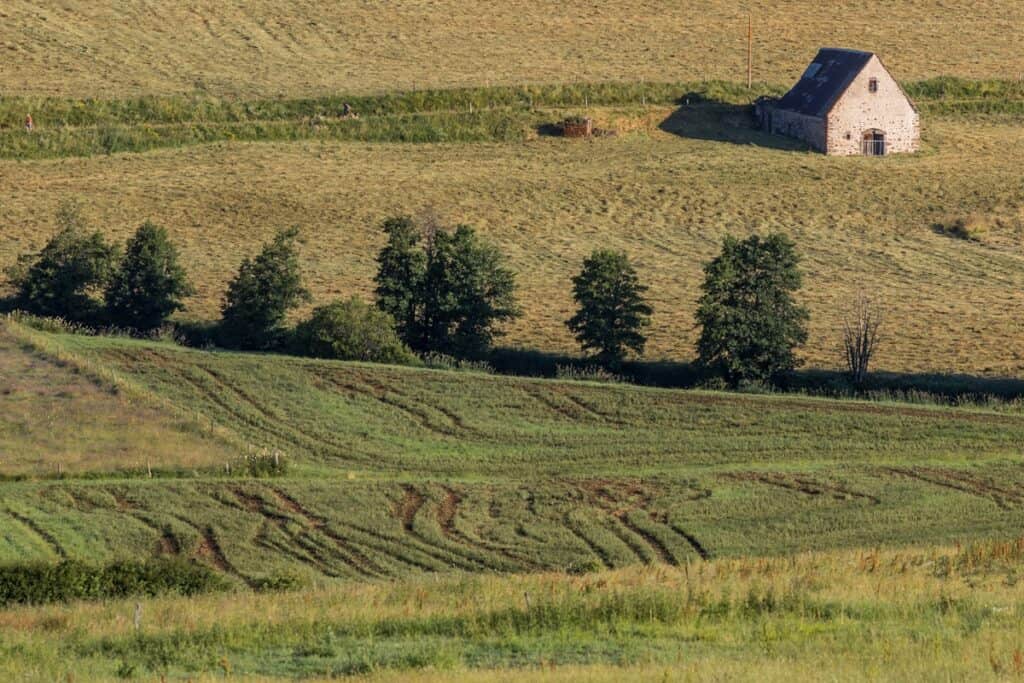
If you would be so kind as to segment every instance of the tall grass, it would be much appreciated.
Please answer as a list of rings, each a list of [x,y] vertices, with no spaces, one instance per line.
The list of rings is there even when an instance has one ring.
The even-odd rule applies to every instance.
[[[635,680],[663,679],[663,672],[731,672],[730,678],[760,679],[770,659],[773,680],[814,668],[844,680],[963,679],[1024,673],[1020,648],[1022,602],[1011,578],[1021,570],[1021,542],[993,542],[970,547],[804,554],[783,558],[737,558],[678,568],[640,568],[575,577],[553,574],[522,576],[463,576],[368,584],[334,583],[300,592],[209,594],[189,599],[171,596],[142,600],[143,627],[136,633],[128,620],[134,601],[19,608],[0,613],[0,625],[12,637],[0,645],[0,673],[19,680],[63,680],[65,672],[176,677],[263,676],[277,680],[393,672],[396,680],[417,677],[417,670],[446,681],[474,675],[481,680],[507,673],[510,680],[529,679],[542,669],[559,670],[567,681],[586,676],[586,666],[603,666],[608,680],[635,675],[623,667],[640,667],[648,674]]]

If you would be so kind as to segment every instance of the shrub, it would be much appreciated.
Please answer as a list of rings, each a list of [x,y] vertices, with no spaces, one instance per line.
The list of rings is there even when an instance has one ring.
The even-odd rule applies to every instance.
[[[182,299],[192,294],[193,290],[182,267],[178,264],[178,253],[164,229],[146,221],[128,242],[124,258],[111,280],[105,292],[108,319],[111,324],[145,332],[159,328],[171,314],[184,308]]]
[[[222,308],[221,339],[225,345],[243,349],[258,350],[279,347],[285,337],[284,323],[287,312],[311,297],[303,285],[295,245],[298,232],[293,229],[280,231],[255,258],[244,260],[236,276],[229,285]]]
[[[626,381],[622,376],[612,373],[604,367],[596,366],[586,366],[582,367],[571,365],[556,365],[556,378],[577,381],[586,381],[612,383],[621,383]]]
[[[97,600],[142,595],[152,596],[167,593],[176,593],[188,596],[227,587],[227,582],[209,567],[179,558],[157,558],[144,561],[122,560],[102,567],[74,560],[63,560],[57,564],[37,563],[12,564],[0,567],[0,607],[15,604],[39,604],[77,600]]]
[[[801,274],[798,268],[799,259],[792,241],[779,233],[763,238],[755,235],[742,241],[732,237],[726,238],[720,255],[704,266],[705,279],[696,317],[701,330],[697,346],[700,365],[720,374],[734,387],[745,382],[767,383],[778,380],[798,365],[793,349],[806,341],[807,310],[794,302],[793,293],[801,286]]]
[[[315,309],[311,317],[298,325],[294,334],[294,346],[297,353],[322,358],[401,364],[415,363],[416,358],[397,336],[394,320],[390,314],[353,297],[346,301],[338,301]]]
[[[263,593],[270,592],[288,591],[303,587],[304,583],[300,577],[290,573],[274,573],[266,576],[253,579],[251,583],[251,587],[254,591]]]
[[[566,324],[574,334],[584,351],[596,351],[598,361],[607,366],[619,366],[629,350],[642,355],[646,340],[641,330],[649,325],[652,308],[645,302],[643,295],[648,288],[641,284],[635,270],[624,252],[597,250],[584,260],[581,272],[573,278],[573,293],[579,310]]]
[[[990,227],[982,219],[977,216],[967,216],[954,219],[945,223],[936,223],[934,227],[939,232],[949,236],[967,241],[982,242],[988,235],[990,231]]]
[[[16,305],[35,315],[61,318],[73,322],[96,323],[100,312],[100,306],[95,295],[103,290],[113,273],[116,261],[116,249],[105,241],[99,232],[88,232],[77,205],[64,202],[57,211],[58,231],[38,254],[23,255],[7,273],[16,290]]]
[[[245,455],[242,464],[242,470],[249,476],[260,478],[278,477],[287,475],[289,468],[289,461],[286,455],[277,450],[271,451],[265,449],[258,453]]]
[[[494,369],[492,365],[486,361],[462,359],[448,355],[434,352],[423,354],[420,359],[427,368],[457,371],[477,372],[487,374],[494,374]]]

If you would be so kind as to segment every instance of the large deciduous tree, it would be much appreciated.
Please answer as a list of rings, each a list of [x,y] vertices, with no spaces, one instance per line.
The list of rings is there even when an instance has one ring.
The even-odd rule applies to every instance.
[[[705,277],[696,317],[701,330],[697,346],[700,364],[719,373],[733,386],[746,382],[775,382],[799,365],[794,350],[807,341],[808,311],[794,300],[794,293],[802,286],[799,259],[794,243],[783,234],[771,234],[764,238],[755,235],[743,240],[728,237],[724,240],[721,254],[704,266]]]
[[[378,271],[375,277],[377,306],[394,318],[399,335],[407,344],[413,345],[420,337],[419,318],[422,304],[421,293],[426,264],[426,256],[422,248],[420,231],[415,222],[409,217],[388,218],[381,227],[389,239],[377,256]]]
[[[114,325],[142,331],[149,331],[161,326],[170,315],[184,307],[183,299],[194,293],[183,267],[178,263],[178,251],[171,242],[164,228],[145,222],[128,242],[123,259],[108,285],[105,294],[108,320]]]
[[[298,234],[296,229],[280,230],[257,256],[243,261],[236,276],[229,284],[222,307],[221,336],[227,345],[245,349],[268,349],[280,346],[285,336],[285,321],[287,312],[310,299],[310,294],[303,285],[295,242]]]
[[[500,325],[521,314],[515,302],[515,274],[505,266],[503,256],[497,248],[480,240],[472,227],[461,225],[450,231],[435,225],[427,226],[425,239],[421,227],[407,217],[385,221],[384,229],[390,239],[378,256],[377,293],[378,306],[395,317],[400,337],[416,351],[442,353],[465,357],[477,356],[487,351],[495,338],[501,334]]]
[[[77,204],[70,202],[63,202],[57,212],[58,231],[38,253],[24,256],[8,271],[9,278],[16,290],[16,306],[36,315],[58,317],[71,321],[93,324],[100,321],[101,307],[98,297],[103,291],[115,269],[117,261],[117,249],[106,241],[98,231],[90,232]]]
[[[581,272],[572,279],[574,297],[578,306],[577,313],[566,322],[584,351],[594,351],[601,364],[614,367],[621,363],[629,351],[642,355],[646,341],[642,330],[649,325],[652,308],[645,302],[644,295],[648,288],[640,283],[637,273],[624,252],[608,250],[597,250],[584,260]]]

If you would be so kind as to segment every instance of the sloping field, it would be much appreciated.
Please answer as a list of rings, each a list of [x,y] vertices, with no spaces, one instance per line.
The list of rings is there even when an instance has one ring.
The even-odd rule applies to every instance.
[[[748,10],[753,17],[757,37],[755,78],[775,82],[796,78],[817,47],[830,44],[879,51],[904,79],[941,75],[1015,78],[1024,68],[1018,40],[1024,12],[1020,3],[985,0],[970,3],[923,0],[861,2],[854,13],[840,0],[815,3],[761,0],[749,3],[630,0],[600,4],[571,0],[555,4],[533,0],[488,3],[457,0],[404,0],[399,2],[231,1],[133,2],[78,0],[43,4],[22,0],[8,0],[0,10],[0,82],[7,94],[43,94],[84,97],[203,91],[226,95],[268,96],[404,89],[415,87],[585,80],[699,80],[703,78],[741,79],[746,77],[746,25]]]
[[[196,430],[186,420],[167,415],[158,408],[119,394],[112,387],[99,385],[75,368],[59,360],[46,359],[26,348],[0,324],[0,475],[81,473],[99,470],[145,469],[147,464],[201,467],[223,463],[233,452],[223,443]]]
[[[314,469],[344,470],[372,476],[496,481],[548,477],[673,475],[750,465],[834,469],[835,465],[887,464],[963,465],[980,457],[1011,458],[1024,440],[1024,419],[1018,413],[836,401],[788,396],[741,396],[709,392],[666,390],[343,363],[254,354],[213,353],[121,339],[59,335],[55,341],[73,355],[166,402],[200,424],[217,424],[253,447],[274,447]]]
[[[281,572],[312,579],[369,579],[454,570],[508,572],[616,568],[638,563],[679,565],[711,558],[789,553],[804,549],[890,545],[1012,535],[1024,520],[1024,478],[1019,467],[1024,419],[1019,413],[646,389],[302,360],[271,356],[203,352],[131,340],[47,335],[13,326],[10,332],[48,359],[59,351],[70,366],[88,368],[131,395],[153,397],[166,412],[194,415],[230,443],[281,449],[292,466],[289,476],[254,481],[217,464],[168,479],[124,472],[65,470],[65,480],[5,482],[0,520],[0,560],[76,558],[97,561],[175,554],[208,563],[243,585],[255,586]],[[168,454],[166,466],[192,447],[177,441],[181,452]],[[150,457],[151,450],[139,443],[137,455]]]
[[[937,118],[926,121],[925,151],[920,155],[880,159],[837,159],[768,147],[772,140],[699,113],[666,109],[650,112],[641,132],[579,144],[547,137],[516,144],[414,145],[314,142],[287,144],[224,144],[97,158],[26,162],[0,161],[4,238],[0,243],[0,267],[12,263],[18,254],[40,247],[53,231],[52,216],[61,199],[81,198],[86,216],[112,237],[123,239],[147,217],[167,227],[181,247],[199,293],[189,304],[189,315],[215,317],[223,289],[241,260],[279,227],[297,225],[303,229],[302,264],[316,299],[371,293],[375,254],[383,242],[378,226],[386,216],[433,207],[451,222],[469,222],[502,247],[518,274],[525,314],[502,343],[556,351],[576,350],[563,322],[571,315],[570,280],[584,256],[597,247],[623,248],[634,258],[656,309],[647,352],[654,358],[692,359],[695,336],[692,317],[704,262],[716,254],[723,236],[775,229],[792,234],[804,256],[805,285],[801,297],[811,309],[811,338],[805,355],[811,365],[834,367],[841,362],[839,330],[842,310],[862,288],[883,302],[894,322],[881,349],[878,367],[894,371],[953,370],[969,373],[1019,375],[1024,369],[1024,335],[1020,334],[1024,296],[1024,189],[1018,164],[1024,156],[1024,133],[1018,124],[969,118]],[[937,229],[963,218],[979,228],[980,242],[951,238]]]

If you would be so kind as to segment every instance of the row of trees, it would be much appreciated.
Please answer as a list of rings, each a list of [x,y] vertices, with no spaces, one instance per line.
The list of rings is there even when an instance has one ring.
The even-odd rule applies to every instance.
[[[281,231],[253,257],[245,259],[226,289],[214,338],[222,346],[252,350],[285,349],[312,356],[390,362],[413,362],[416,354],[442,354],[463,358],[484,358],[504,325],[522,313],[515,299],[516,279],[498,248],[481,240],[472,228],[462,225],[449,229],[430,216],[417,221],[405,216],[387,219],[381,226],[388,240],[377,256],[376,306],[354,298],[321,306],[294,328],[287,326],[290,311],[312,300],[302,280],[294,229]],[[8,273],[16,288],[16,305],[32,313],[93,325],[108,325],[146,333],[162,326],[194,291],[165,230],[146,222],[121,249],[88,230],[76,207],[64,204],[58,212],[58,232],[39,253],[23,257]],[[806,342],[808,312],[793,299],[802,282],[794,242],[779,234],[725,239],[721,253],[704,266],[704,280],[696,314],[699,364],[732,384],[776,381],[799,365],[794,350]],[[578,310],[566,323],[584,351],[605,367],[617,369],[630,354],[643,355],[652,309],[636,270],[623,252],[599,249],[585,259],[571,286]],[[881,317],[877,309],[862,299],[844,327],[844,346],[853,380],[863,382],[878,342]]]
[[[91,325],[104,324],[146,332],[161,326],[170,315],[184,307],[183,302],[194,291],[179,263],[178,253],[164,229],[147,222],[140,227],[128,241],[123,251],[116,245],[108,243],[99,231],[89,231],[76,204],[64,203],[57,211],[58,231],[39,253],[22,256],[7,274],[16,291],[15,305],[38,315],[62,318],[69,321]]]

